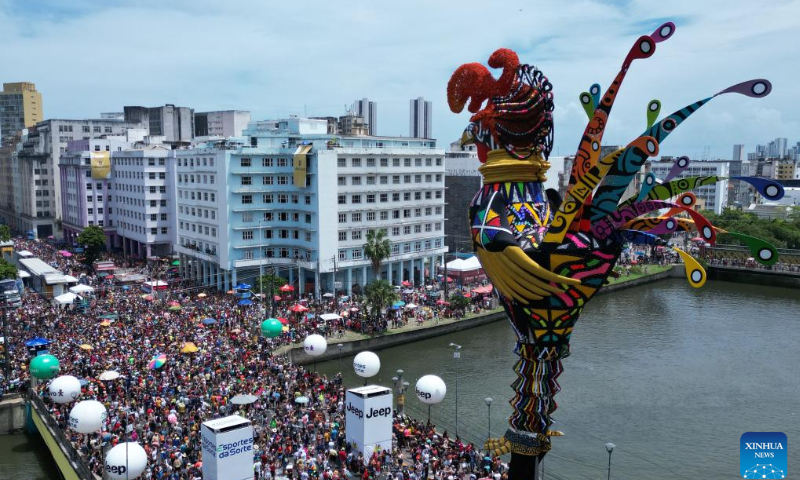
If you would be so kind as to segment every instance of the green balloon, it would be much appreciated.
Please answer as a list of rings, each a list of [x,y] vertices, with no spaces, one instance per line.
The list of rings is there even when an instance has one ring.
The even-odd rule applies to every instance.
[[[274,318],[270,318],[263,321],[261,325],[261,331],[264,336],[268,338],[275,338],[279,336],[282,332],[283,326],[280,321]]]
[[[54,377],[58,373],[60,366],[58,359],[54,355],[45,354],[47,355],[36,356],[30,363],[30,371],[32,375],[38,379],[49,379]]]

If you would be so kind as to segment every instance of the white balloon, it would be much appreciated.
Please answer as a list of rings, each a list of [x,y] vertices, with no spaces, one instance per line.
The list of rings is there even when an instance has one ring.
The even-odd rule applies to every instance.
[[[358,375],[365,378],[371,377],[377,374],[381,365],[379,357],[374,353],[369,351],[365,351],[358,354],[354,359],[353,364],[355,372]]]
[[[68,375],[63,375],[54,379],[50,384],[48,388],[49,393],[49,397],[53,402],[61,404],[69,403],[75,400],[80,396],[81,390],[80,382],[76,377]]]
[[[95,432],[101,429],[103,423],[107,417],[107,411],[103,404],[94,400],[84,400],[76,404],[72,409],[69,416],[69,427],[77,432],[86,434]]]
[[[446,394],[446,384],[441,378],[435,375],[425,375],[417,381],[415,389],[418,399],[425,404],[437,404],[442,402]]]
[[[327,343],[326,339],[322,336],[317,334],[312,334],[305,338],[303,346],[306,354],[310,356],[315,357],[322,355],[327,349]]]
[[[138,477],[143,473],[147,466],[147,455],[144,449],[136,442],[119,443],[109,450],[105,458],[105,472],[112,480],[132,480]],[[126,453],[126,445],[127,447],[127,456]]]

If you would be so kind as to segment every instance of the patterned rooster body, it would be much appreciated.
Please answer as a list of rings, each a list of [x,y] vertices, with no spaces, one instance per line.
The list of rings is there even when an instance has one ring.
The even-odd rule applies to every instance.
[[[648,105],[648,129],[624,148],[600,159],[600,145],[612,106],[633,61],[653,56],[657,44],[673,36],[675,25],[667,22],[649,36],[640,37],[631,49],[614,81],[601,97],[598,84],[579,96],[590,118],[580,142],[565,197],[543,187],[553,138],[553,96],[551,83],[536,67],[520,64],[515,52],[502,48],[491,55],[488,66],[504,69],[497,80],[479,63],[464,64],[455,71],[448,85],[448,101],[452,111],[459,112],[466,106],[473,115],[461,143],[476,143],[483,185],[470,204],[471,236],[474,250],[498,294],[517,337],[514,391],[509,428],[502,439],[489,439],[486,447],[498,453],[512,453],[510,480],[531,478],[538,461],[551,449],[550,437],[562,434],[551,428],[563,359],[570,354],[570,336],[584,306],[605,283],[620,256],[625,243],[666,244],[656,234],[696,228],[701,238],[713,244],[717,231],[703,216],[693,210],[694,195],[682,193],[694,187],[718,181],[718,177],[698,177],[669,182],[689,163],[681,158],[661,186],[653,179],[638,196],[620,203],[622,193],[647,158],[657,155],[660,141],[713,96],[684,108],[653,125],[661,104],[655,100]],[[772,88],[767,80],[755,80],[730,87],[717,94],[737,93],[756,98],[766,96]],[[686,265],[686,277],[692,286],[701,287],[707,278],[700,264],[686,253],[674,247]],[[776,261],[778,252],[768,243],[751,237],[739,236],[764,263]],[[780,184],[740,176],[772,200],[783,195]],[[651,216],[667,209],[665,216]]]

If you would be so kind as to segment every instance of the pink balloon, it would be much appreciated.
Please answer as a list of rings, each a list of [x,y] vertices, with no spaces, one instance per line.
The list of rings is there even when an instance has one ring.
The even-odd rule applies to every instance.
[[[168,417],[168,422],[172,424],[173,424],[177,423],[177,419],[176,415],[172,414],[169,414]]]

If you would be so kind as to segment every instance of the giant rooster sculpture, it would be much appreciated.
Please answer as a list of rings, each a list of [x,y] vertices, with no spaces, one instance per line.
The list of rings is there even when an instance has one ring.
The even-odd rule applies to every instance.
[[[555,191],[542,188],[553,139],[553,95],[551,82],[537,68],[520,63],[515,51],[499,49],[490,56],[488,66],[503,69],[498,80],[480,63],[464,64],[453,73],[447,88],[449,106],[456,114],[466,106],[473,115],[461,142],[476,144],[484,184],[469,206],[474,251],[498,292],[517,337],[514,391],[510,427],[502,439],[490,439],[485,447],[498,453],[512,453],[509,480],[533,479],[540,460],[551,449],[550,437],[562,434],[551,428],[562,358],[569,356],[569,342],[573,327],[587,301],[602,287],[623,250],[624,243],[664,244],[657,235],[695,228],[706,242],[714,244],[718,230],[692,208],[695,197],[687,190],[719,181],[720,177],[693,177],[673,180],[690,162],[682,156],[662,183],[649,174],[638,196],[620,203],[621,196],[647,158],[657,155],[660,143],[695,111],[719,94],[736,93],[758,98],[768,95],[772,85],[762,78],[738,84],[690,105],[655,123],[661,105],[656,99],[647,106],[647,130],[626,147],[600,159],[601,142],[614,101],[634,60],[650,58],[659,43],[671,37],[676,29],[670,21],[635,42],[608,90],[600,97],[600,87],[596,84],[579,96],[590,119],[578,147],[564,200]],[[776,249],[760,239],[736,234],[763,264],[777,261]],[[701,265],[684,251],[674,248],[686,265],[686,277],[693,287],[704,285],[707,275]],[[768,200],[782,197],[784,188],[768,179],[735,177],[752,185]]]

